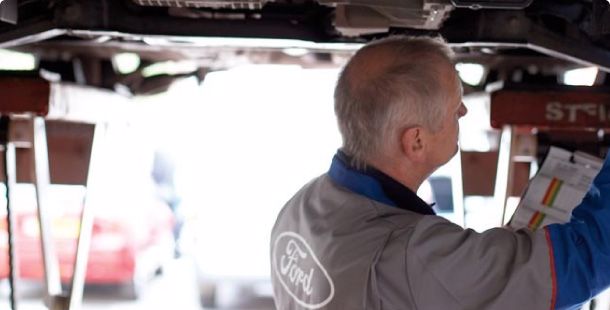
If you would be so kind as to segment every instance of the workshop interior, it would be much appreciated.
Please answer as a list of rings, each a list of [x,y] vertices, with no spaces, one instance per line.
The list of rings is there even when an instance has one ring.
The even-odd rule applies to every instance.
[[[462,121],[461,150],[451,162],[431,176],[419,195],[435,205],[435,211],[462,226],[480,230],[508,224],[519,202],[552,146],[605,159],[610,141],[610,2],[604,0],[99,0],[0,0],[0,201],[0,309],[93,309],[116,305],[138,309],[166,308],[174,304],[157,303],[154,298],[176,288],[179,294],[192,292],[182,309],[272,309],[268,260],[269,231],[277,212],[299,185],[324,172],[340,143],[332,107],[332,89],[341,68],[355,51],[372,40],[394,35],[442,37],[453,49],[469,115]],[[610,297],[601,297],[587,306],[594,310],[610,305]],[[234,141],[245,136],[250,154],[244,157]],[[248,188],[240,198],[230,193],[234,187]],[[243,215],[235,224],[228,221],[235,212]],[[179,272],[183,278],[160,285]],[[232,245],[249,237],[243,249]],[[245,231],[238,233],[229,225],[241,225]],[[250,266],[238,258],[251,255]]]

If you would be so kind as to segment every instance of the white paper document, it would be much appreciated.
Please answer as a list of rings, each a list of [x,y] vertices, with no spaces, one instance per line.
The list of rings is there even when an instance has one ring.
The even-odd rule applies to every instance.
[[[582,200],[589,188],[593,180],[603,165],[603,160],[588,154],[577,151],[573,153],[557,147],[551,147],[547,156],[536,176],[532,179],[511,220],[509,226],[516,229],[526,227],[534,230],[553,223],[564,223],[570,220],[572,211]]]

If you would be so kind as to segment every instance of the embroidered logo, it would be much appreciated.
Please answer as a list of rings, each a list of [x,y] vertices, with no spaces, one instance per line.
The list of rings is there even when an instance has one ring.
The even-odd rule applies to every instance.
[[[328,273],[315,255],[312,250],[303,237],[296,233],[292,232],[283,232],[275,239],[272,257],[274,272],[285,291],[300,305],[309,309],[318,309],[328,304],[334,296],[334,284]]]

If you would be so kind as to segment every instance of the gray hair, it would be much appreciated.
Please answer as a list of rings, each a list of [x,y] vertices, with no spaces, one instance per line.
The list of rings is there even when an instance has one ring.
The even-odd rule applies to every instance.
[[[335,111],[339,127],[343,140],[343,151],[352,156],[352,164],[362,168],[369,159],[378,155],[399,139],[400,132],[409,127],[419,125],[433,131],[439,130],[445,112],[443,103],[447,91],[440,91],[441,87],[439,81],[440,71],[439,60],[452,63],[453,53],[441,38],[393,36],[370,43],[361,49],[353,56],[340,74],[335,90]]]

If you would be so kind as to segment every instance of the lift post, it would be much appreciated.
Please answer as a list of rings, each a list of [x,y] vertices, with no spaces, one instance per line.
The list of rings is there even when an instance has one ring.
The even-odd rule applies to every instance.
[[[55,250],[50,226],[52,219],[46,205],[46,192],[49,182],[49,170],[45,126],[43,117],[48,113],[51,87],[49,82],[39,78],[12,78],[2,77],[0,81],[3,91],[4,98],[0,107],[0,113],[8,127],[8,137],[4,146],[4,166],[7,177],[6,184],[8,201],[7,206],[10,222],[15,218],[11,215],[15,209],[12,203],[12,188],[16,182],[16,164],[15,147],[24,146],[32,148],[34,157],[31,177],[35,184],[41,246],[45,278],[45,298],[51,310],[60,309],[55,305],[60,304],[62,289],[58,262]],[[11,301],[12,307],[16,307],[15,289],[16,285],[15,276],[15,264],[12,264],[11,276]],[[9,258],[10,262],[16,262],[14,249],[10,245]],[[9,229],[9,240],[13,240],[14,229]],[[17,118],[21,121],[14,122]]]
[[[45,295],[45,303],[50,310],[75,310],[81,307],[91,238],[95,213],[90,203],[90,188],[95,186],[101,159],[97,155],[103,148],[106,129],[105,122],[121,108],[126,108],[119,95],[106,91],[72,85],[54,84],[40,78],[0,77],[0,86],[3,90],[3,99],[0,103],[0,116],[6,120],[9,128],[4,150],[4,166],[7,173],[7,190],[10,196],[18,177],[16,149],[26,148],[30,150],[31,155],[25,166],[19,166],[30,173],[25,178],[35,186],[41,246],[44,265]],[[81,167],[87,175],[73,183],[85,185],[87,189],[83,203],[77,248],[73,268],[70,291],[66,292],[62,288],[60,269],[52,234],[52,215],[47,204],[46,192],[51,180],[47,139],[46,120],[57,119],[89,124],[94,126],[91,155],[86,166]],[[14,292],[15,282],[12,277],[11,306],[15,309],[17,304]],[[14,210],[9,196],[8,210]],[[10,252],[10,260],[15,261],[14,251]],[[11,230],[9,239],[15,234]],[[16,269],[10,271],[15,274]]]

